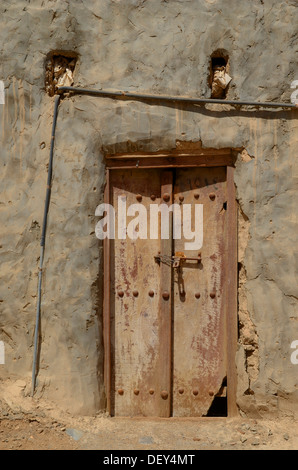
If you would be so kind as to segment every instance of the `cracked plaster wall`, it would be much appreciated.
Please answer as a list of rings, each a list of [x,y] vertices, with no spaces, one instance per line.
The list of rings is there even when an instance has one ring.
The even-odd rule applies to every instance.
[[[102,274],[102,247],[94,235],[96,207],[103,199],[104,170],[103,155],[105,151],[116,152],[171,150],[180,141],[200,142],[204,147],[237,149],[235,180],[239,205],[239,295],[238,404],[242,413],[257,416],[274,413],[293,415],[297,410],[298,397],[297,366],[290,362],[290,343],[298,338],[297,281],[297,113],[293,111],[261,111],[232,109],[215,105],[203,107],[161,106],[139,102],[123,102],[84,96],[76,96],[64,100],[60,108],[57,126],[52,194],[47,235],[41,321],[42,343],[37,391],[72,412],[91,413],[104,408],[102,324],[102,293],[99,286]],[[217,0],[174,0],[170,2],[157,0],[85,0],[74,2],[12,0],[0,3],[1,78],[5,84],[6,103],[0,109],[1,142],[0,207],[1,234],[0,337],[6,348],[6,364],[0,368],[1,378],[22,377],[30,384],[32,363],[37,286],[40,231],[42,221],[53,106],[53,99],[46,94],[44,84],[45,60],[50,51],[73,51],[78,57],[74,78],[74,85],[90,88],[118,89],[138,92],[209,97],[211,92],[208,84],[210,56],[217,49],[227,50],[229,57],[229,74],[233,77],[227,98],[260,101],[290,101],[290,84],[295,78],[297,5],[295,1],[262,0],[245,2]]]

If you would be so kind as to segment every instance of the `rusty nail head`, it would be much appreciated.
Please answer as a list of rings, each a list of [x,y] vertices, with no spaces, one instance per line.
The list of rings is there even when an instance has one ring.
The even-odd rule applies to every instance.
[[[170,194],[168,193],[164,193],[163,198],[163,200],[167,202],[168,201],[170,200]]]
[[[196,294],[195,292],[195,296],[198,300],[200,298],[200,294],[198,291]]]
[[[152,389],[150,389],[149,392],[150,395],[153,395],[154,394],[154,390]]]
[[[133,296],[136,297],[137,297],[139,293],[137,292],[139,291],[135,290],[133,292]]]
[[[162,391],[161,394],[161,396],[164,400],[168,398],[168,392],[166,391]]]
[[[210,396],[213,396],[214,394],[214,392],[210,390],[209,393]]]
[[[118,295],[119,297],[123,297],[124,293],[121,289],[119,292],[118,290]]]
[[[197,193],[194,194],[195,199],[199,199],[200,195]]]
[[[183,202],[184,198],[183,194],[182,196],[181,194],[179,197],[180,202]]]
[[[183,394],[184,393],[184,389],[183,388],[179,388],[178,392],[180,393],[178,394]]]
[[[153,202],[156,198],[156,196],[152,194],[151,196],[151,200],[153,200]]]
[[[193,395],[197,396],[198,394],[198,390],[196,389],[194,390],[193,391]]]
[[[211,292],[210,295],[211,298],[214,299],[216,295],[215,292]]]
[[[135,395],[139,395],[139,390],[138,389],[134,389],[134,393]]]
[[[149,296],[152,297],[154,296],[154,291],[152,290],[149,291]]]
[[[210,192],[209,197],[211,200],[215,200],[215,196],[216,198],[215,193],[211,193]]]
[[[124,390],[123,389],[119,389],[118,392],[119,395],[123,395],[124,394]]]
[[[136,198],[140,203],[142,200],[142,195],[141,194],[137,194],[136,197]]]
[[[164,300],[168,300],[169,298],[169,294],[166,290],[165,292],[163,292],[162,296]]]

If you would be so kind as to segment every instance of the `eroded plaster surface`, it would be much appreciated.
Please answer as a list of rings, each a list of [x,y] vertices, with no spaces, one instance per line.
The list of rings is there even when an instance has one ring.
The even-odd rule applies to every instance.
[[[296,111],[241,109],[211,105],[204,107],[163,106],[137,101],[121,101],[77,95],[63,100],[59,112],[56,136],[52,196],[49,216],[44,267],[41,330],[42,338],[37,393],[54,399],[58,405],[77,413],[92,413],[105,407],[103,376],[102,309],[102,245],[95,235],[95,208],[103,199],[105,153],[170,150],[183,142],[198,142],[204,147],[234,149],[236,164],[235,179],[239,209],[239,295],[238,404],[242,413],[253,415],[276,413],[294,414],[298,403],[297,366],[290,363],[291,342],[298,339],[297,306],[297,115]],[[1,79],[5,85],[5,104],[0,106],[1,164],[0,183],[1,187],[0,212],[1,227],[0,340],[5,343],[6,362],[0,369],[1,378],[16,377],[31,380],[40,242],[54,101],[45,91],[46,58],[51,51],[74,51],[77,60],[73,76],[74,85],[90,88],[199,97],[210,97],[211,91],[208,82],[211,54],[220,48],[228,52],[230,81],[227,97],[231,99],[289,102],[292,91],[290,85],[295,78],[296,2],[263,1],[258,3],[217,0],[212,1],[106,0],[72,2],[15,0],[0,6]]]

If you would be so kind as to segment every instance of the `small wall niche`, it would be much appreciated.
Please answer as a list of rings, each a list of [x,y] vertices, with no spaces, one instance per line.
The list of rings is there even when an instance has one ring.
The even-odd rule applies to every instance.
[[[229,57],[227,51],[223,50],[217,50],[212,53],[210,59],[209,82],[209,86],[211,89],[211,98],[221,99],[225,99],[226,97],[229,85],[232,79],[229,74],[230,65],[229,62]]]
[[[53,96],[58,93],[59,86],[73,86],[73,79],[78,56],[76,53],[67,51],[51,51],[47,56],[45,64],[45,89],[49,96]]]

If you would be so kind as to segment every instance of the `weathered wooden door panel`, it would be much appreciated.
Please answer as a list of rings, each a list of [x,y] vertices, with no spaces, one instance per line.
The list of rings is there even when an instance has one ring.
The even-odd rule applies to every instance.
[[[114,206],[116,215],[116,238],[109,241],[110,257],[110,297],[111,387],[110,398],[112,414],[120,416],[202,416],[206,415],[229,370],[227,363],[226,305],[228,295],[226,278],[227,246],[227,199],[229,201],[225,166],[212,168],[112,170],[110,178],[109,201]],[[159,215],[159,226],[156,238],[150,238],[150,204],[179,204],[181,211],[181,237],[177,236],[171,218],[169,238],[162,238]],[[117,230],[121,217],[120,205],[125,201],[127,210],[132,204],[140,203],[147,211],[147,237],[131,239],[131,223],[137,213],[123,221],[128,231],[119,234]],[[183,253],[186,257],[198,259],[181,261],[179,267],[161,260]],[[203,238],[202,247],[188,246],[190,231],[195,232],[199,242],[201,229]],[[199,218],[195,208],[200,204],[203,209],[203,219]],[[161,262],[155,261],[158,254]],[[187,216],[187,207],[191,209]]]
[[[174,277],[173,316],[174,327],[173,368],[173,416],[202,416],[207,414],[215,395],[219,390],[226,375],[225,321],[224,300],[224,275],[226,200],[226,169],[223,167],[213,168],[177,170],[176,175],[174,193],[174,200],[182,206],[191,205],[192,230],[198,233],[202,228],[203,246],[185,252],[185,243],[190,240],[186,240],[183,229],[181,239],[174,240],[174,252],[184,252],[187,257],[197,257],[200,251],[201,262],[191,261],[183,262],[179,269],[175,269]],[[203,218],[195,221],[195,204],[201,204],[203,209]],[[182,228],[187,221],[183,216]]]
[[[111,311],[112,397],[111,407],[113,414],[129,416],[135,415],[152,416],[169,416],[170,411],[168,401],[161,397],[161,392],[166,387],[165,380],[171,380],[169,375],[171,356],[162,354],[165,344],[165,340],[170,334],[170,323],[164,324],[160,317],[161,311],[160,299],[161,279],[160,268],[153,257],[161,250],[160,236],[156,239],[132,239],[127,232],[124,239],[120,239],[117,230],[115,240],[111,240]],[[119,170],[112,172],[110,184],[111,191],[110,200],[116,210],[116,229],[119,225],[120,211],[118,203],[126,202],[126,210],[133,204],[141,204],[147,211],[148,235],[150,223],[149,216],[149,204],[160,203],[162,184],[162,172],[158,170],[135,170],[123,171]],[[130,224],[135,217],[127,217],[126,225],[128,230],[132,228]]]

